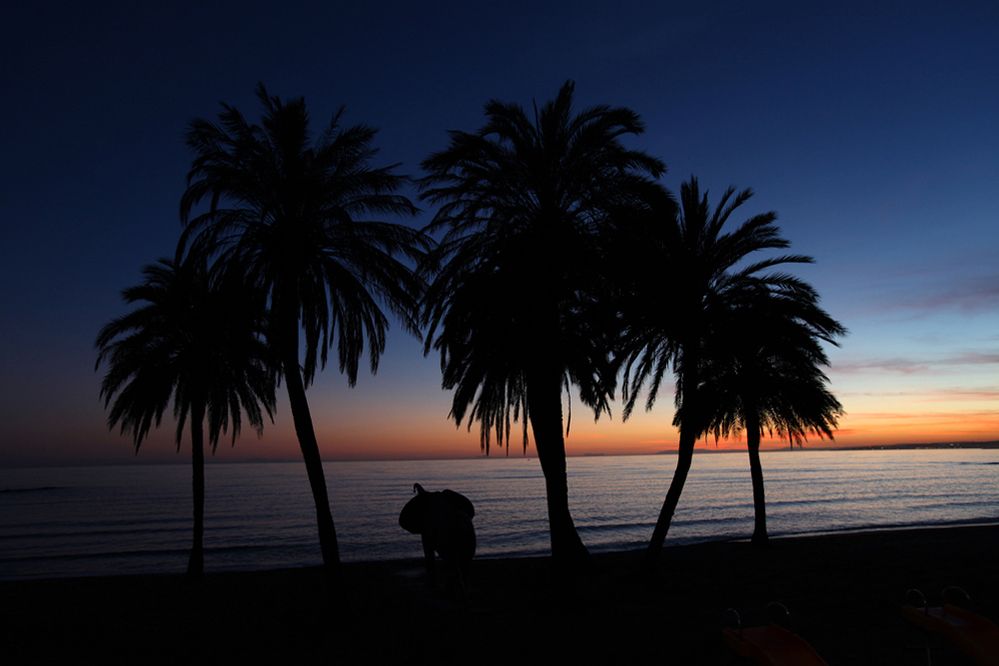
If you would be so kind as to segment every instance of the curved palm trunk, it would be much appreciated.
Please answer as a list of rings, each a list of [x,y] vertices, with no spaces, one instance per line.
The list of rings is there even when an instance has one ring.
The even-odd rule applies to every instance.
[[[680,437],[676,468],[655,526],[646,554],[647,560],[652,561],[660,554],[683,489],[692,461],[696,437],[690,432],[693,428],[685,428],[681,427]]]
[[[300,446],[315,504],[318,531],[324,566],[332,572],[338,572],[340,563],[338,544],[321,458],[301,375],[296,351],[293,363],[289,358],[282,364],[297,436]]]
[[[552,559],[561,564],[584,559],[589,555],[579,536],[569,510],[565,448],[562,427],[561,375],[550,370],[531,374],[528,380],[527,393],[528,408],[538,456],[545,477],[548,514],[549,518]]]
[[[280,326],[281,366],[288,393],[297,438],[300,446],[314,500],[318,532],[324,566],[331,574],[338,574],[340,563],[338,544],[321,457],[307,399],[299,361],[299,324],[297,310],[279,303],[275,307]],[[287,304],[293,301],[285,300]]]
[[[766,545],[768,541],[766,522],[766,511],[763,475],[759,452],[761,436],[761,430],[758,415],[754,412],[746,414],[747,447],[749,455],[753,492],[755,522],[752,543],[756,545]]]
[[[651,564],[661,552],[685,483],[692,461],[700,421],[697,388],[699,380],[698,364],[700,359],[693,353],[687,352],[684,366],[682,382],[684,389],[683,405],[686,416],[684,421],[681,425],[676,468],[646,552],[646,561]],[[691,349],[692,345],[684,345],[685,351]]]
[[[193,405],[191,415],[192,478],[194,513],[193,540],[187,571],[187,577],[198,580],[203,574],[204,497],[205,491],[203,425],[204,405]]]

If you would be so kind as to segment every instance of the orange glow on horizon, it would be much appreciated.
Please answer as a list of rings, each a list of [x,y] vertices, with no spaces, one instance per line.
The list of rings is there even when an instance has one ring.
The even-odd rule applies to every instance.
[[[478,425],[457,427],[447,416],[451,395],[437,389],[420,396],[419,404],[409,395],[365,392],[359,389],[328,397],[321,393],[309,396],[321,452],[325,460],[460,458],[481,457]],[[839,395],[846,411],[832,441],[809,437],[804,448],[851,447],[999,440],[999,416],[994,391],[973,389],[962,391],[910,391],[879,394],[845,390]],[[40,412],[26,427],[8,432],[10,440],[31,444],[16,449],[17,456],[10,456],[8,464],[56,464],[190,462],[189,437],[186,433],[179,453],[174,442],[174,425],[167,415],[136,456],[129,438],[107,431],[102,410],[82,407],[54,421]],[[574,399],[571,429],[565,445],[569,456],[650,454],[676,450],[679,437],[673,419],[672,397],[664,394],[650,413],[638,407],[627,422],[621,422],[621,405],[613,405],[613,415],[594,422],[591,412]],[[262,438],[245,428],[234,448],[227,437],[220,442],[214,461],[301,460],[301,455],[287,404],[279,404],[274,424],[267,424]],[[697,450],[745,450],[745,437],[726,438],[716,444],[712,436],[698,441]],[[523,456],[520,424],[515,424],[509,447],[509,456]],[[788,448],[788,441],[764,436],[763,448]],[[505,445],[492,441],[491,456],[507,456]],[[532,440],[525,455],[536,456]]]

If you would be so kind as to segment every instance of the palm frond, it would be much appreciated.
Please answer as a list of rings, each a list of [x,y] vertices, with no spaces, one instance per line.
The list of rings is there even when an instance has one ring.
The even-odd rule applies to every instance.
[[[238,110],[224,105],[217,122],[195,120],[189,127],[187,143],[195,155],[181,202],[181,219],[185,226],[184,241],[193,253],[216,260],[275,305],[271,310],[285,322],[269,329],[271,346],[297,349],[297,337],[287,332],[296,320],[307,344],[299,360],[306,386],[327,363],[329,351],[335,348],[338,367],[352,386],[356,381],[361,356],[367,354],[371,371],[377,370],[389,323],[385,310],[398,316],[407,331],[419,335],[419,304],[425,285],[424,277],[413,269],[424,261],[433,242],[419,230],[377,219],[384,215],[410,217],[419,211],[399,190],[409,179],[397,172],[398,164],[376,166],[375,129],[365,125],[343,126],[341,107],[317,136],[313,137],[304,98],[285,100],[270,94],[261,83],[256,92],[263,111],[259,125],[248,121]]]
[[[423,303],[422,322],[426,328],[425,351],[437,350],[440,354],[444,389],[453,390],[451,416],[458,424],[479,422],[483,449],[488,452],[493,436],[508,446],[512,422],[522,421],[527,446],[527,396],[538,374],[558,377],[560,387],[577,386],[581,399],[598,416],[607,412],[616,386],[617,360],[611,356],[614,316],[608,276],[602,273],[611,221],[666,169],[660,160],[623,146],[622,138],[645,130],[640,118],[629,109],[597,105],[575,113],[572,107],[574,84],[567,82],[553,99],[527,112],[520,105],[493,100],[485,104],[485,124],[476,132],[450,131],[448,147],[429,156],[422,165],[427,175],[419,181],[422,199],[439,208],[424,231],[440,235],[439,243],[420,266],[429,283]]]
[[[261,338],[264,316],[261,302],[249,300],[245,288],[210,273],[202,262],[189,256],[180,262],[164,259],[143,269],[144,282],[122,292],[125,302],[140,306],[103,327],[97,336],[97,367],[106,366],[100,392],[108,412],[108,428],[118,428],[122,434],[131,434],[136,450],[154,427],[158,427],[171,401],[177,426],[176,440],[179,447],[187,419],[197,404],[206,415],[210,443],[215,447],[222,433],[229,432],[236,441],[245,411],[249,423],[259,432],[263,426],[263,413],[272,418],[275,409],[273,363]]]
[[[693,176],[681,186],[678,208],[663,200],[644,211],[622,234],[622,251],[633,262],[622,271],[631,292],[623,302],[625,327],[618,349],[623,369],[624,417],[630,416],[639,392],[647,385],[646,409],[652,409],[668,368],[676,373],[676,409],[674,424],[699,436],[710,433],[718,437],[734,434],[744,426],[746,410],[752,409],[764,426],[797,442],[808,433],[830,438],[843,408],[827,388],[828,381],[820,368],[829,363],[819,341],[834,344],[847,330],[818,306],[818,295],[812,287],[794,275],[774,269],[813,262],[811,256],[784,254],[745,263],[758,252],[788,248],[772,212],[752,216],[729,233],[724,231],[725,224],[752,195],[752,190],[727,189],[713,211]]]

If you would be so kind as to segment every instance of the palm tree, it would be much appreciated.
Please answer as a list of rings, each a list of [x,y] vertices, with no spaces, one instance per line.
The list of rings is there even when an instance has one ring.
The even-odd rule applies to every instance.
[[[610,213],[665,170],[661,161],[624,147],[619,138],[645,129],[637,115],[628,109],[597,106],[572,114],[573,83],[565,83],[554,100],[535,110],[533,123],[520,105],[491,101],[485,105],[486,124],[476,132],[451,131],[449,147],[424,161],[423,198],[441,206],[426,230],[444,233],[431,262],[434,278],[427,291],[424,321],[428,328],[425,351],[440,351],[444,389],[454,390],[451,414],[457,424],[479,422],[483,451],[489,453],[491,433],[508,448],[512,421],[521,420],[526,451],[529,419],[545,480],[553,559],[560,562],[587,555],[569,512],[562,405],[562,389],[577,386],[582,400],[599,416],[607,407],[615,385],[615,370],[609,357],[612,322],[602,269],[600,236]]]
[[[778,435],[800,445],[809,433],[831,439],[843,407],[827,388],[828,379],[820,368],[830,363],[821,343],[837,344],[835,338],[847,332],[818,305],[818,294],[808,285],[789,276],[785,282],[775,285],[760,284],[748,290],[728,312],[723,313],[723,320],[712,332],[707,343],[702,370],[701,396],[707,415],[706,430],[714,433],[716,440],[745,430],[752,477],[755,521],[752,543],[764,546],[768,542],[763,476],[759,453],[762,430]]]
[[[351,387],[356,383],[359,363],[366,347],[372,372],[376,372],[389,324],[384,309],[397,313],[406,329],[418,335],[418,309],[423,283],[406,262],[420,260],[427,245],[421,231],[376,219],[384,215],[413,215],[417,211],[409,199],[396,193],[407,180],[395,172],[396,165],[373,167],[375,130],[362,125],[342,127],[340,109],[318,136],[312,137],[304,99],[286,101],[270,96],[261,84],[256,92],[264,111],[260,125],[249,122],[236,108],[224,104],[217,123],[202,119],[191,122],[186,140],[195,155],[181,202],[181,217],[194,248],[203,255],[213,255],[226,270],[238,274],[245,285],[271,303],[271,319],[267,334],[288,392],[295,428],[314,497],[323,562],[331,574],[339,570],[339,551],[318,444],[305,391],[319,369],[326,366],[328,349],[336,348],[338,365]],[[194,215],[195,208],[207,199],[208,208]],[[304,333],[304,355],[299,341]]]
[[[189,257],[179,262],[165,259],[144,268],[144,282],[123,291],[124,302],[138,307],[104,326],[97,337],[97,367],[106,362],[107,370],[101,385],[101,395],[109,411],[108,426],[131,434],[136,452],[152,427],[158,427],[171,399],[177,424],[176,440],[179,451],[184,429],[189,418],[193,472],[194,522],[193,545],[188,566],[188,576],[199,578],[203,571],[204,470],[204,430],[214,453],[221,436],[229,430],[234,444],[240,430],[243,412],[259,436],[263,427],[263,413],[272,419],[274,407],[274,378],[270,366],[269,353],[261,338],[262,310],[239,285],[211,279],[203,263]]]
[[[645,383],[649,384],[645,408],[651,409],[657,398],[663,377],[672,369],[676,377],[675,397],[680,434],[676,468],[648,547],[650,559],[660,553],[691,465],[696,439],[707,430],[709,413],[701,395],[701,376],[706,340],[722,315],[748,288],[793,289],[797,281],[787,274],[767,270],[784,264],[811,263],[811,257],[784,254],[743,265],[751,255],[760,251],[786,248],[790,243],[780,236],[773,211],[754,216],[729,233],[722,230],[733,213],[753,195],[749,189],[737,193],[730,187],[712,212],[705,192],[702,196],[696,177],[681,185],[679,207],[668,197],[660,197],[624,231],[622,243],[630,257],[629,270],[624,274],[626,298],[622,302],[625,326],[618,352],[624,364],[624,418],[628,418]]]

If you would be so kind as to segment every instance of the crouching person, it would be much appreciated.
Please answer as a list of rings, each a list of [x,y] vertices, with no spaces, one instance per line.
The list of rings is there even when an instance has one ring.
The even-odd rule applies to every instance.
[[[419,483],[414,483],[415,496],[407,502],[400,514],[399,525],[410,533],[421,535],[427,571],[432,583],[436,580],[436,558],[438,554],[443,562],[454,567],[460,587],[464,593],[464,581],[462,573],[474,556],[476,547],[475,531],[472,522],[474,515],[474,505],[464,496],[448,489],[436,492],[426,492]]]

